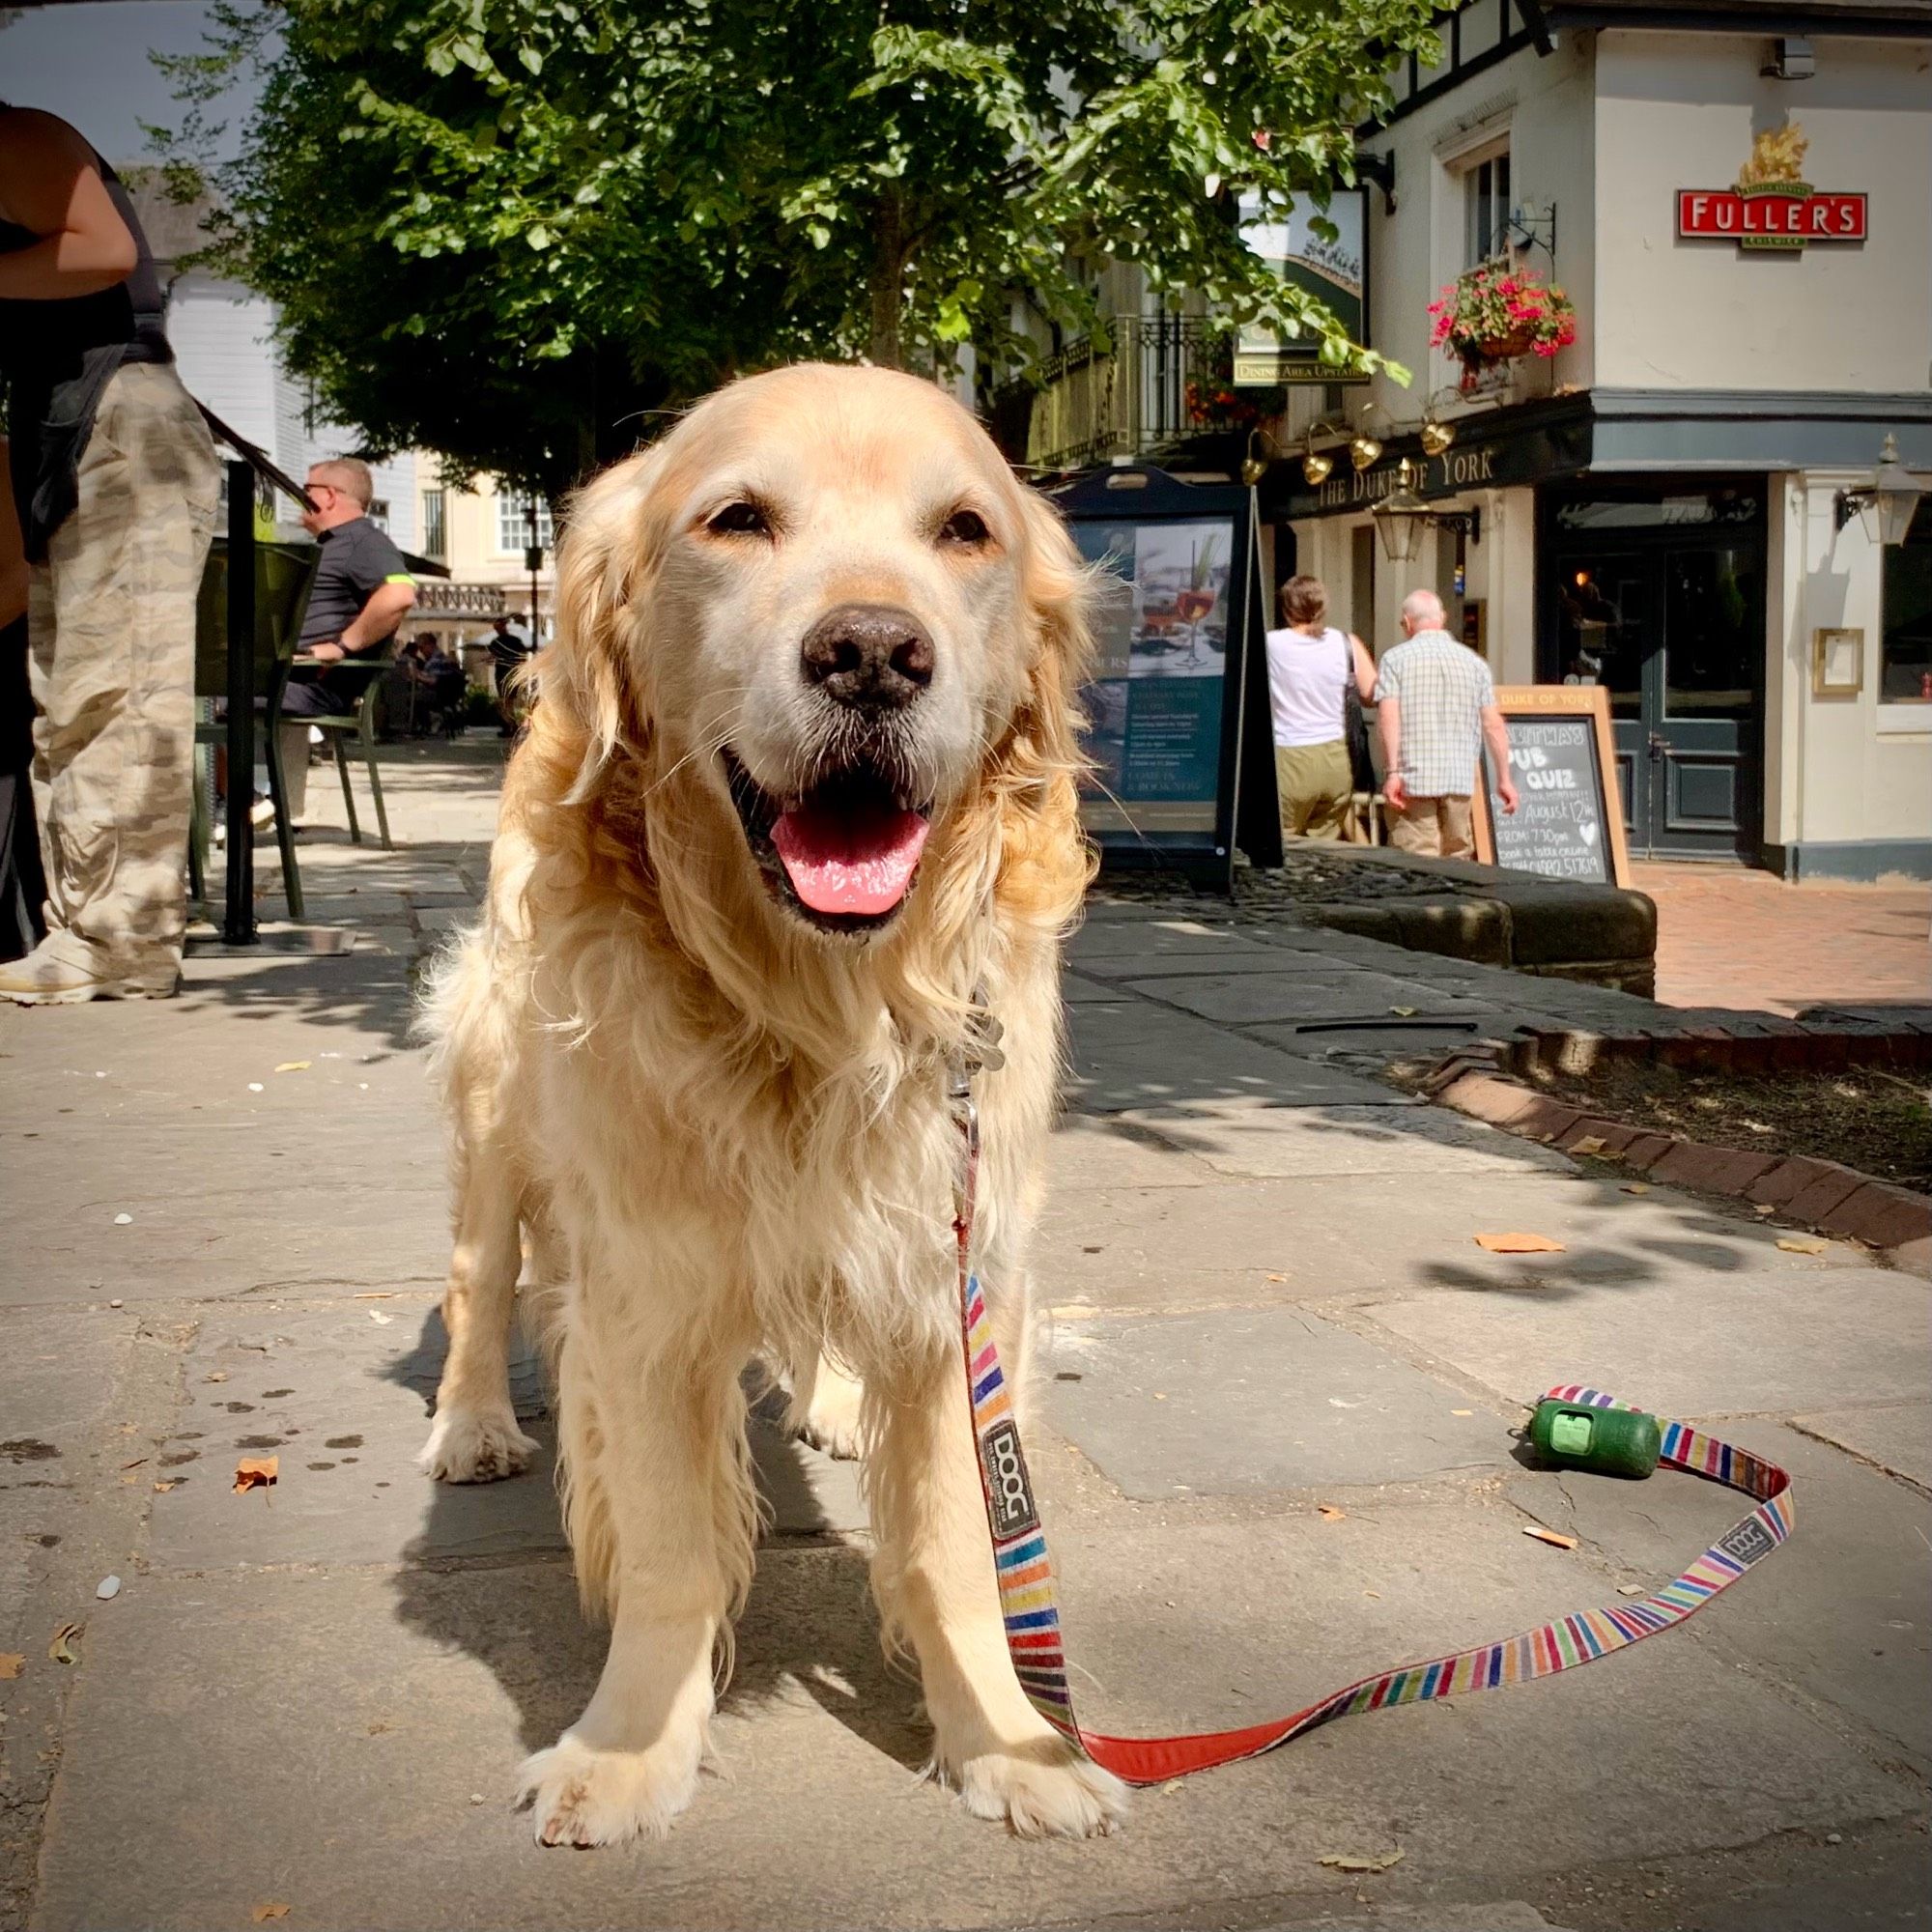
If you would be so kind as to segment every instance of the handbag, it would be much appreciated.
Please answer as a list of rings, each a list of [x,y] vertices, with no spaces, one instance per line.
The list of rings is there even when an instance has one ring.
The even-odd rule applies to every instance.
[[[1363,705],[1354,677],[1351,651],[1349,676],[1345,685],[1345,735],[1351,776],[1352,788],[1355,793],[1373,795],[1378,787],[1371,752],[1370,737]]]

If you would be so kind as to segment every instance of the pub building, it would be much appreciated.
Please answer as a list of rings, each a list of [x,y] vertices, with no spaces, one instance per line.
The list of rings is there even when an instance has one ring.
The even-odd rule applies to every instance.
[[[1286,406],[1251,437],[1267,577],[1313,571],[1330,586],[1332,618],[1386,651],[1405,592],[1431,583],[1502,685],[1594,680],[1609,690],[1631,852],[1763,866],[1791,878],[1932,874],[1932,0],[1677,6],[1471,0],[1443,20],[1441,66],[1403,65],[1392,117],[1360,129],[1363,194],[1340,198],[1343,255],[1356,237],[1368,342],[1413,372],[1411,384],[1322,384],[1320,370],[1237,344],[1235,383],[1287,382]],[[1464,270],[1499,256],[1564,289],[1576,311],[1575,340],[1551,355],[1463,361],[1431,345],[1430,303]]]

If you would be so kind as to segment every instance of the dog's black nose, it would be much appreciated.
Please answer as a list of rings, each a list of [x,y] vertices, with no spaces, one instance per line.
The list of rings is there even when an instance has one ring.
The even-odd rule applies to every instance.
[[[882,711],[910,704],[930,685],[935,654],[929,634],[908,611],[887,606],[852,604],[835,608],[810,628],[802,644],[802,666],[806,683],[819,687],[835,701],[860,710]]]

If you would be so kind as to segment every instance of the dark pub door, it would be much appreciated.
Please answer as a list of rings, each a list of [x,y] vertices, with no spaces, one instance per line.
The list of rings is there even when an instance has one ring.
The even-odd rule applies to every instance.
[[[1627,835],[1633,854],[1756,860],[1760,827],[1765,570],[1764,489],[1756,480],[1721,487],[1686,477],[1645,483],[1578,485],[1545,490],[1541,677],[1601,683],[1609,691]]]

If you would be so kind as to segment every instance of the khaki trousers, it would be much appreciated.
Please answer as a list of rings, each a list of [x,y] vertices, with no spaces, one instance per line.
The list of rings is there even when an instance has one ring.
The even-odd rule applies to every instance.
[[[47,883],[45,950],[96,974],[165,991],[178,975],[185,922],[184,865],[191,798],[196,597],[213,528],[220,473],[209,432],[170,365],[130,364],[109,379],[78,468],[78,505],[52,537],[47,560],[32,569],[29,614],[30,673],[36,708],[33,777]]]
[[[1281,829],[1284,837],[1299,836],[1332,841],[1344,838],[1351,807],[1352,776],[1346,742],[1339,738],[1331,743],[1303,747],[1275,747],[1275,758]]]
[[[1402,813],[1390,815],[1390,841],[1397,848],[1420,855],[1459,858],[1473,857],[1472,803],[1469,795],[1444,795],[1433,797],[1411,797]]]

